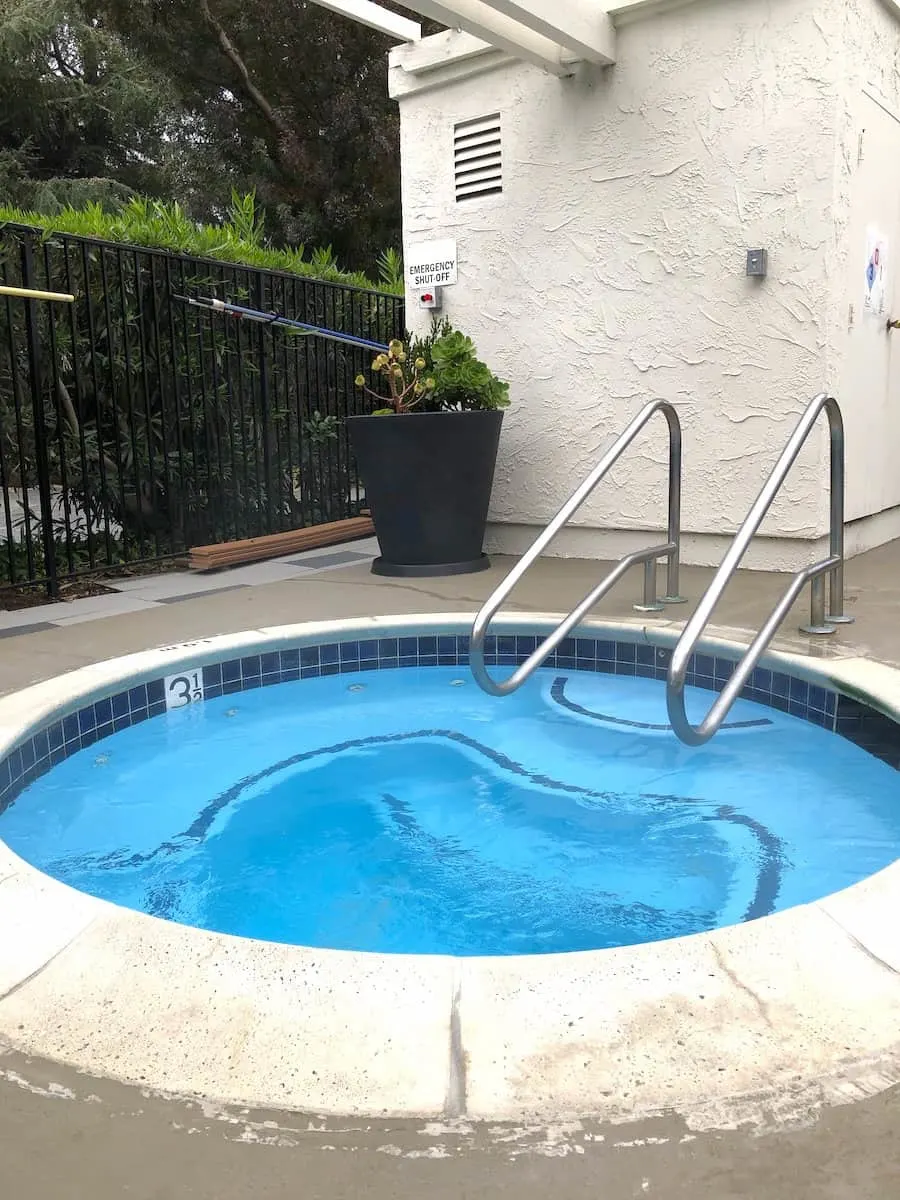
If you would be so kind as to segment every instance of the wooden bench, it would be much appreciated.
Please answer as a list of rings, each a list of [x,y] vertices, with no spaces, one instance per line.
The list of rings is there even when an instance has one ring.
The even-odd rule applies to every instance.
[[[189,552],[189,567],[195,570],[206,571],[242,565],[289,554],[311,550],[371,536],[374,532],[374,526],[370,516],[364,515],[358,517],[276,534],[212,545],[191,548]]]

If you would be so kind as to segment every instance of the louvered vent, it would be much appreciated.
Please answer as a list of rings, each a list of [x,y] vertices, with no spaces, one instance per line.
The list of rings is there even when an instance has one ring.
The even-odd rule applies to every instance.
[[[502,192],[501,131],[499,112],[491,115],[458,124],[454,128],[454,164],[455,194],[457,202]]]

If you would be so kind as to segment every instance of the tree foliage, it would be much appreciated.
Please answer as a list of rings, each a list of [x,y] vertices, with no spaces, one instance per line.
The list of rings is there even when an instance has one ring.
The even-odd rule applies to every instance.
[[[233,190],[255,193],[271,236],[280,244],[332,245],[339,261],[352,268],[371,266],[380,248],[400,241],[398,118],[385,86],[388,38],[301,0],[255,0],[251,6],[234,0],[6,0],[0,19],[0,85],[5,99],[0,119],[0,201],[49,212],[90,199],[113,208],[135,192],[179,202],[189,218],[210,222],[224,217]]]
[[[0,12],[0,196],[4,201],[47,211],[92,200],[113,208],[136,190],[164,194],[168,186],[168,152],[165,134],[175,117],[164,88],[147,64],[136,60],[92,5],[60,0],[7,0]]]

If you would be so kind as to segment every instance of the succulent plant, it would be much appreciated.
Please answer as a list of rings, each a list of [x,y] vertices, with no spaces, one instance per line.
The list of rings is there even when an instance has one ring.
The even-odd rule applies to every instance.
[[[476,347],[470,338],[453,328],[448,321],[435,321],[429,335],[420,339],[407,334],[405,338],[392,340],[386,351],[376,356],[371,365],[371,376],[387,385],[387,395],[369,386],[363,373],[356,377],[355,384],[378,404],[372,415],[407,413],[413,411],[468,411],[506,408],[509,403],[509,385],[499,379],[477,356]]]

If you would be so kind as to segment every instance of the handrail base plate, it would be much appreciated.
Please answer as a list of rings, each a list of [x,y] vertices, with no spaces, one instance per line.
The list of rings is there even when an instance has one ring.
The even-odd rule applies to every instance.
[[[836,626],[832,624],[826,623],[821,625],[804,624],[799,627],[800,631],[805,634],[821,636],[836,634]]]

